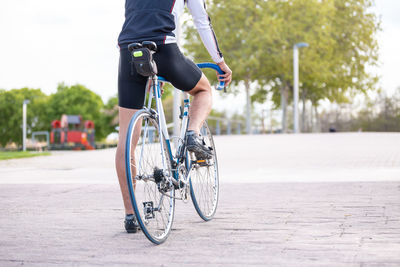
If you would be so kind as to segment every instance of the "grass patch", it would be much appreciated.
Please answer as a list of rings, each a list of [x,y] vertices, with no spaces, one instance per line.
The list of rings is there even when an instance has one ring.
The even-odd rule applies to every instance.
[[[46,156],[52,154],[49,152],[39,152],[21,151],[0,151],[0,160],[4,160],[20,158],[24,158],[40,156]]]

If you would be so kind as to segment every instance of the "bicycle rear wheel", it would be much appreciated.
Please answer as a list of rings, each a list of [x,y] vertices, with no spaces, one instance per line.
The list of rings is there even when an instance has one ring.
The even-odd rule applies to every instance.
[[[156,244],[160,244],[166,240],[171,230],[174,215],[175,203],[175,192],[171,180],[172,175],[171,171],[170,156],[168,151],[166,142],[159,130],[158,123],[155,117],[149,112],[145,110],[139,110],[132,119],[128,128],[125,155],[126,174],[132,205],[138,222],[145,236],[152,242]]]
[[[216,211],[219,197],[219,180],[217,156],[212,135],[205,121],[200,131],[201,134],[204,138],[206,145],[213,149],[213,158],[204,163],[195,165],[190,178],[190,187],[191,199],[198,214],[203,220],[208,221],[212,219]]]

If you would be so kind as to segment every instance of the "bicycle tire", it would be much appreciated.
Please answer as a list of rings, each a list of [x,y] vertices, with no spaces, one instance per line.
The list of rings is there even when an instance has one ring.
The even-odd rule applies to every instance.
[[[160,177],[160,169],[172,177],[170,159],[165,138],[160,133],[158,125],[158,121],[153,114],[148,111],[143,109],[135,113],[130,122],[127,134],[125,152],[125,164],[127,181],[132,205],[138,222],[142,231],[149,240],[155,244],[161,244],[166,240],[172,228],[175,208],[175,191],[173,187],[168,189],[168,184],[163,177],[162,182],[157,182],[155,177]],[[164,157],[164,163],[163,165],[162,154]],[[162,150],[161,141],[163,145]]]
[[[200,166],[194,169],[190,177],[190,193],[193,204],[198,214],[203,220],[207,221],[211,220],[214,216],[216,212],[217,207],[219,198],[219,181],[218,164],[214,141],[210,129],[205,121],[200,132],[202,134],[207,146],[211,147],[213,150],[213,164],[209,166]]]

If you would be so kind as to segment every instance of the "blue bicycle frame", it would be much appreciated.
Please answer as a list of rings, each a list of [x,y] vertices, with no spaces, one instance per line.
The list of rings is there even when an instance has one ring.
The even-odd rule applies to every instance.
[[[159,117],[158,125],[161,132],[166,142],[167,147],[166,148],[169,154],[171,160],[173,160],[172,152],[169,134],[167,128],[164,112],[161,100],[161,89],[160,82],[168,82],[165,78],[161,77],[157,77],[154,79],[149,79],[150,82],[152,82],[152,88],[154,89],[149,92],[149,97],[147,107],[150,110],[152,101],[153,95],[156,100],[156,107]],[[189,94],[184,92],[184,104],[182,118],[182,125],[179,136],[180,140],[185,140],[185,136],[187,128],[188,122],[189,102]],[[220,75],[225,74],[224,73],[219,66],[213,63],[200,63],[196,65],[200,68],[208,68],[216,70]],[[225,89],[225,82],[220,81],[215,89],[220,90]],[[174,177],[178,181],[178,174],[176,170],[172,172]],[[178,156],[175,163],[177,166],[182,162],[179,162],[180,158]],[[166,163],[163,157],[163,165],[164,169],[167,169]],[[161,141],[161,149],[164,149],[164,145]],[[179,146],[177,151],[181,151]],[[145,87],[148,88],[149,84]]]

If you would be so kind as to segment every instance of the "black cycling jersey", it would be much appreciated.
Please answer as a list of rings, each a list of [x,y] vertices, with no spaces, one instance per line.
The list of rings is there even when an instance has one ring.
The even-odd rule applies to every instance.
[[[126,19],[119,37],[119,44],[125,44],[133,41],[138,42],[149,40],[156,42],[158,44],[164,43],[166,36],[174,36],[173,32],[175,29],[175,25],[174,16],[171,14],[176,0],[126,0],[125,7],[125,17]]]
[[[204,0],[126,0],[125,7],[125,21],[121,32],[118,39],[119,46],[123,48],[127,47],[129,43],[147,41],[153,41],[159,44],[163,44],[176,43],[176,27],[179,23],[179,16],[184,12],[185,3],[193,18],[194,23],[204,44],[215,63],[223,61],[222,53],[220,51],[217,40],[211,25],[211,21],[207,13]]]

